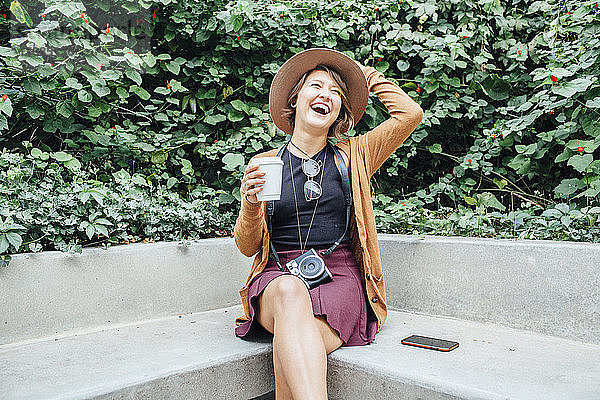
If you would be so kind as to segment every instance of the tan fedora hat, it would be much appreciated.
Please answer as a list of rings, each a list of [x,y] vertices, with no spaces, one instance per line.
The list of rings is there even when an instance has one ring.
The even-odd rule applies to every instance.
[[[314,69],[317,65],[322,64],[335,69],[342,77],[348,88],[348,99],[354,115],[354,126],[358,123],[364,113],[368,100],[369,93],[365,76],[358,64],[349,57],[338,51],[325,48],[311,48],[295,54],[283,64],[275,76],[271,84],[269,96],[269,109],[271,117],[276,126],[287,134],[293,134],[293,129],[288,120],[281,115],[283,109],[288,107],[287,100],[291,91],[305,72]]]

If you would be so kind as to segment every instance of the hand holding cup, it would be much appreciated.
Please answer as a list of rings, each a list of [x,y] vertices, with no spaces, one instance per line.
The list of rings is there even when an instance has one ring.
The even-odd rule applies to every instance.
[[[256,194],[260,191],[263,190],[263,186],[266,180],[264,178],[265,172],[258,169],[260,165],[250,163],[245,169],[244,175],[241,181],[241,186],[240,191],[242,195],[247,197],[248,201],[252,203],[257,203],[258,201]]]
[[[245,171],[245,175],[242,181],[241,193],[246,196],[251,203],[255,203],[259,201],[279,200],[281,192],[281,183],[283,162],[280,157],[262,157],[252,160]]]

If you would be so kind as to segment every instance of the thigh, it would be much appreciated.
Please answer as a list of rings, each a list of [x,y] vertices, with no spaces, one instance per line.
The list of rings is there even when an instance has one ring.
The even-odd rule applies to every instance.
[[[322,337],[325,347],[327,355],[328,354],[340,347],[343,343],[338,334],[326,321],[325,317],[321,316],[315,316],[315,322],[316,322]]]

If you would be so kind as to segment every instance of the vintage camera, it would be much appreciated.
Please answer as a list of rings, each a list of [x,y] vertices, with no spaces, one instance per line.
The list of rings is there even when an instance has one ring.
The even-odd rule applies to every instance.
[[[314,249],[313,248],[285,264],[287,269],[293,274],[301,278],[308,288],[310,290],[324,283],[330,282],[333,278],[330,272],[327,268],[324,261]]]

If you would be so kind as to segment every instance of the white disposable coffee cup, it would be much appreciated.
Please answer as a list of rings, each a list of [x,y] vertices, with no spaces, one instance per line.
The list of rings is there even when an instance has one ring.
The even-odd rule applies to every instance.
[[[261,157],[252,161],[253,165],[259,165],[258,170],[266,173],[262,178],[266,180],[263,185],[263,189],[256,194],[258,200],[263,201],[280,200],[282,178],[283,162],[280,157]]]

